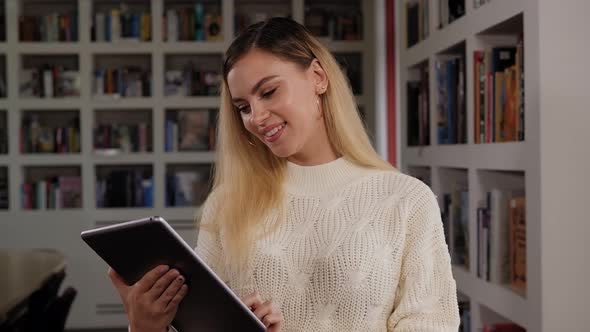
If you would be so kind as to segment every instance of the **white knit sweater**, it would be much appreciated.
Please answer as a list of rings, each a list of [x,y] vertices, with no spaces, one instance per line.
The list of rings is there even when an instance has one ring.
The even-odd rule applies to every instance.
[[[257,243],[251,261],[251,270],[245,283],[227,275],[223,267],[223,247],[218,234],[201,230],[196,249],[198,254],[240,296],[256,291],[265,299],[270,299],[281,308],[285,320],[284,331],[454,331],[458,331],[459,319],[455,281],[452,276],[449,253],[444,238],[439,208],[435,196],[429,188],[417,179],[392,171],[378,171],[359,167],[342,158],[322,165],[305,167],[289,163],[287,180],[285,184],[287,211],[287,217],[273,234]],[[203,223],[211,223],[211,212],[225,204],[210,198],[203,210]],[[271,212],[267,221],[278,216]]]

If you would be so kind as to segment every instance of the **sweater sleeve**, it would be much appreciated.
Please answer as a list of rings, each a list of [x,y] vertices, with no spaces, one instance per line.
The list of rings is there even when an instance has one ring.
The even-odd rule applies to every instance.
[[[214,211],[218,208],[219,203],[217,197],[219,197],[212,192],[204,204],[199,224],[199,231],[195,250],[198,256],[223,280],[227,282],[227,280],[223,272],[223,254],[218,225],[213,219],[214,215]]]
[[[394,310],[387,321],[388,331],[393,332],[426,332],[457,331],[460,323],[457,300],[456,285],[452,272],[449,253],[445,240],[439,207],[434,194],[426,185],[420,183],[417,189],[412,192],[407,198],[408,210],[406,241],[403,256],[400,278],[394,304]]]

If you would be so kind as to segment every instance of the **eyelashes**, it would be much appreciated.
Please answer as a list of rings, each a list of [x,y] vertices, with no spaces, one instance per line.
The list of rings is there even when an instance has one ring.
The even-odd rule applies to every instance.
[[[261,94],[261,97],[265,99],[267,99],[271,98],[277,89],[278,88],[275,88]],[[245,106],[241,106],[237,107],[237,111],[241,112],[239,113],[247,114],[250,112],[250,108],[249,105],[243,105]]]

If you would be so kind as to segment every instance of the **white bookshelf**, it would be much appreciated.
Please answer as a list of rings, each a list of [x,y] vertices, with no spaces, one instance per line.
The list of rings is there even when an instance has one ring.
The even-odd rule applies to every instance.
[[[201,207],[165,207],[166,168],[181,165],[205,165],[213,163],[216,152],[165,152],[164,142],[166,114],[168,110],[189,109],[218,109],[220,101],[219,96],[173,97],[164,95],[164,74],[167,56],[191,56],[212,55],[222,58],[224,52],[233,40],[235,1],[244,9],[277,0],[203,0],[206,4],[219,3],[223,20],[223,41],[188,41],[166,42],[161,34],[162,16],[169,0],[127,1],[150,9],[152,41],[93,42],[91,38],[91,26],[94,16],[94,6],[98,3],[108,6],[118,6],[122,1],[53,0],[47,1],[29,0],[5,0],[6,26],[6,40],[0,43],[0,56],[4,57],[8,96],[0,99],[0,110],[7,113],[9,150],[7,154],[0,154],[0,168],[7,168],[9,181],[9,209],[0,211],[0,247],[23,248],[50,247],[61,251],[67,256],[67,277],[64,284],[75,286],[78,293],[66,326],[71,329],[121,327],[127,324],[122,305],[106,274],[106,265],[78,237],[81,231],[105,224],[156,215],[164,216],[191,244],[195,244],[196,230],[193,220]],[[78,112],[79,119],[81,152],[70,154],[36,154],[20,152],[19,141],[22,114],[26,111],[46,112],[72,110]],[[21,187],[26,167],[48,168],[62,166],[79,168],[82,185],[82,208],[51,210],[24,210],[21,206]],[[75,56],[81,81],[79,97],[55,98],[24,98],[18,93],[23,56]],[[96,167],[113,166],[128,167],[133,165],[148,166],[153,174],[153,208],[95,208]],[[150,111],[152,151],[123,154],[107,155],[93,151],[93,127],[100,112],[118,111]],[[111,55],[127,58],[147,56],[152,75],[151,97],[98,98],[93,95],[95,61]],[[53,5],[76,7],[78,15],[78,42],[19,42],[18,21],[23,1],[51,10]],[[334,53],[361,54],[361,68],[362,94],[355,97],[364,110],[368,127],[372,132],[376,127],[372,110],[374,105],[373,22],[373,1],[358,1],[363,13],[363,41],[340,41],[322,40]],[[279,0],[291,9],[290,16],[304,24],[305,0]],[[193,5],[195,1],[170,0],[176,4]]]
[[[442,194],[448,191],[448,182],[466,181],[469,194],[469,269],[453,265],[453,273],[457,282],[459,297],[470,301],[471,317],[471,331],[481,331],[483,324],[510,322],[517,324],[529,331],[585,331],[590,321],[587,310],[589,264],[587,259],[588,245],[584,237],[590,234],[587,210],[588,169],[590,162],[587,145],[590,136],[581,124],[590,121],[584,89],[588,74],[584,55],[590,51],[586,38],[590,27],[584,15],[590,9],[587,1],[571,1],[566,4],[543,0],[493,0],[476,9],[473,0],[465,0],[466,14],[443,28],[438,28],[438,0],[429,0],[429,37],[406,49],[406,1],[399,1],[396,9],[400,18],[399,52],[401,156],[402,170],[429,182],[442,207]],[[525,140],[517,142],[474,144],[474,51],[490,46],[516,45],[516,36],[522,33],[524,38],[525,106]],[[527,282],[526,294],[514,291],[510,286],[492,283],[477,277],[477,207],[485,192],[497,187],[503,189],[518,189],[526,192]],[[466,144],[439,145],[437,138],[437,84],[434,64],[439,55],[450,49],[461,49],[465,65]],[[417,80],[415,67],[425,63],[429,70],[429,122],[430,144],[425,146],[408,146],[408,124],[407,81]],[[549,207],[546,202],[556,202]]]

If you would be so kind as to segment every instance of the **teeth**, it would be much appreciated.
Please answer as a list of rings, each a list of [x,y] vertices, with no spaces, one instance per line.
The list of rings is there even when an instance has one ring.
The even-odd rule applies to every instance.
[[[265,134],[266,137],[272,137],[274,135],[285,126],[285,123],[284,123],[279,126],[276,127],[272,130]]]

